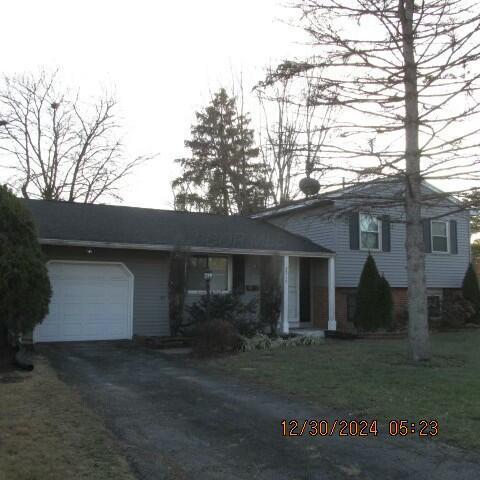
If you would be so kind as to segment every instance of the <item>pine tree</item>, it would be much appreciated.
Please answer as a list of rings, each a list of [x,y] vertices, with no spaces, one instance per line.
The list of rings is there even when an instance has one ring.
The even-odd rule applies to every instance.
[[[377,319],[377,295],[379,279],[380,277],[373,257],[369,254],[364,265],[361,275],[356,297],[356,306],[354,320],[354,325],[361,330],[375,330]]]
[[[379,278],[378,285],[378,295],[377,299],[378,307],[378,314],[379,326],[382,327],[387,328],[391,327],[393,318],[393,299],[390,285],[387,279],[383,275]]]
[[[36,324],[42,321],[48,311],[48,307],[51,295],[51,288],[43,254],[38,243],[33,222],[30,215],[21,202],[5,186],[0,186],[0,334],[0,343],[5,344],[6,332],[11,331],[16,335],[31,331]]]
[[[258,155],[258,149],[254,145],[254,132],[249,127],[250,121],[247,115],[237,113],[236,99],[228,96],[224,88],[213,96],[210,104],[202,111],[196,113],[197,122],[191,129],[191,139],[184,143],[191,151],[191,158],[176,159],[184,171],[172,184],[175,192],[175,204],[177,209],[197,210],[226,215],[234,213],[247,214],[265,207],[268,189],[265,173],[261,163],[254,160]]]
[[[480,314],[480,290],[477,276],[474,268],[472,264],[470,264],[466,271],[462,286],[463,297],[468,300],[473,304],[475,308],[477,313],[477,318]]]
[[[379,274],[374,258],[369,254],[364,265],[360,279],[356,297],[356,307],[354,319],[354,325],[361,330],[372,331],[382,328],[386,328],[391,324],[393,309],[393,300],[390,286],[387,280]]]

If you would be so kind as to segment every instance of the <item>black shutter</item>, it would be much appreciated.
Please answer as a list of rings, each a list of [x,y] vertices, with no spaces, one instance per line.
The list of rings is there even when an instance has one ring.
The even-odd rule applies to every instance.
[[[245,293],[245,259],[244,255],[234,255],[232,258],[232,265],[233,269],[232,278],[232,290],[235,295],[240,295]]]
[[[359,212],[353,212],[350,214],[349,221],[350,248],[352,250],[359,250],[360,243],[359,238]]]
[[[382,251],[386,252],[390,252],[391,250],[391,233],[390,235],[391,227],[390,216],[386,215],[382,217]]]
[[[423,231],[424,247],[424,251],[427,253],[431,253],[431,224],[430,219],[424,219],[422,220],[423,226]]]
[[[457,229],[457,221],[455,220],[450,220],[449,224],[450,228],[450,253],[454,254],[458,254],[458,250]]]

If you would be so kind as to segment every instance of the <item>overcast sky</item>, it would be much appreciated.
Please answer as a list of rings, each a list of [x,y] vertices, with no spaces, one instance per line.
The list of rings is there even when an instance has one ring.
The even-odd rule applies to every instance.
[[[227,0],[137,1],[105,0],[60,1],[48,0],[38,1],[17,0],[2,3],[2,45],[0,57],[3,72],[9,74],[61,67],[66,84],[80,88],[87,94],[93,94],[102,86],[115,90],[120,106],[128,156],[158,152],[158,159],[131,176],[123,194],[125,204],[170,209],[172,202],[170,183],[178,172],[172,160],[185,154],[183,143],[189,132],[196,111],[209,102],[210,93],[223,84],[229,86],[233,74],[242,71],[246,85],[250,86],[261,79],[265,67],[304,49],[298,44],[304,39],[301,32],[283,23],[293,14],[277,0]]]

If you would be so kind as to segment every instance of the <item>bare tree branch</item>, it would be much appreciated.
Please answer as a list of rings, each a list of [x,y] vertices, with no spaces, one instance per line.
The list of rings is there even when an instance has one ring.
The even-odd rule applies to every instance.
[[[119,189],[122,180],[135,168],[145,161],[148,157],[140,157],[128,162],[123,161],[122,145],[119,136],[119,127],[115,114],[116,100],[107,94],[91,105],[81,102],[78,94],[74,96],[59,87],[58,72],[50,74],[43,71],[38,75],[21,75],[4,78],[4,85],[0,92],[0,112],[7,123],[0,133],[2,137],[0,148],[7,160],[9,167],[15,172],[15,182],[24,197],[94,203],[102,197],[120,198]]]

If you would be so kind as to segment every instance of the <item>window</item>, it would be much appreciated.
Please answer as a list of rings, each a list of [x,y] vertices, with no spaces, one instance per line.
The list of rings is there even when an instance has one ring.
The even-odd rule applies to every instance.
[[[431,221],[431,234],[432,248],[432,252],[443,253],[448,253],[449,249],[448,226],[448,221]]]
[[[441,315],[441,299],[440,295],[428,295],[427,298],[428,314],[428,318],[439,318]]]
[[[188,270],[188,291],[203,292],[206,290],[206,283],[204,277],[205,271],[209,269],[213,274],[210,283],[211,292],[225,292],[229,290],[229,258],[225,256],[194,255],[190,259]]]
[[[380,234],[381,228],[381,221],[377,217],[367,214],[360,214],[359,220],[360,232],[360,248],[363,250],[381,250],[381,238]]]

